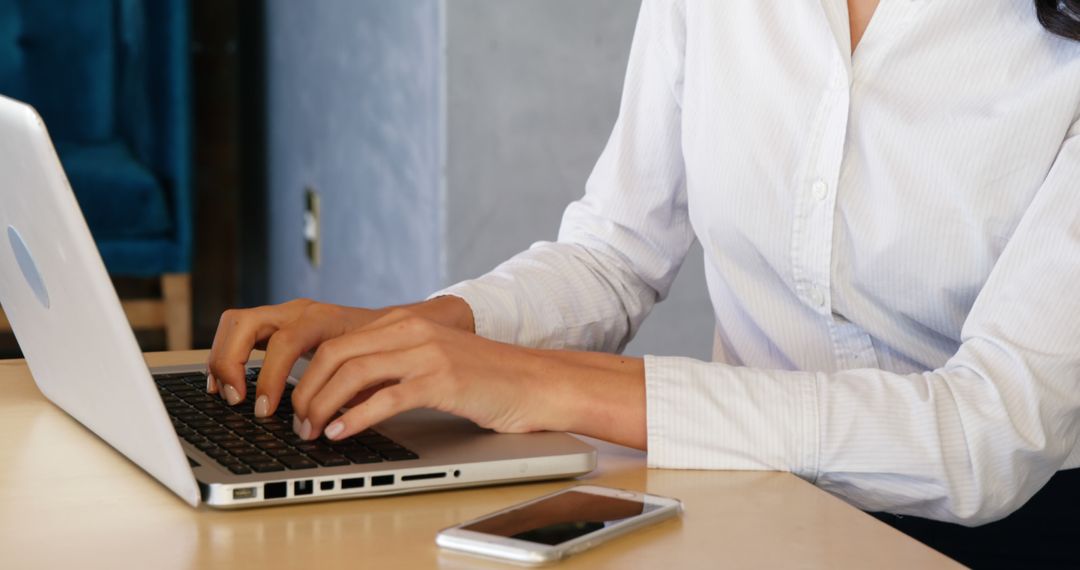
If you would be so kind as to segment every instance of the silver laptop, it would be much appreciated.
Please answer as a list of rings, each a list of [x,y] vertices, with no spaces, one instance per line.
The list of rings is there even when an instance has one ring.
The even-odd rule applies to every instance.
[[[160,369],[147,367],[40,116],[28,105],[0,96],[0,299],[36,383],[46,397],[194,507],[202,502],[214,507],[232,508],[392,494],[581,475],[595,468],[596,450],[575,438],[563,433],[497,434],[456,417],[429,410],[417,410],[400,415],[341,443],[302,441],[292,433],[287,403],[274,417],[257,421],[246,403],[232,408],[205,393],[205,363]],[[254,381],[260,363],[251,362],[248,381]],[[290,386],[303,371],[297,368],[290,379]]]

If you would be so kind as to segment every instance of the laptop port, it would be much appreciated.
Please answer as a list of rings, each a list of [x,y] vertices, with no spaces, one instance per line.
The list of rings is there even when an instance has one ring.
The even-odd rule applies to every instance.
[[[362,477],[356,477],[354,478],[346,478],[341,480],[341,489],[351,489],[364,487],[365,479]]]
[[[300,480],[293,483],[293,495],[296,496],[311,495],[314,489],[312,480]]]
[[[257,491],[257,487],[245,487],[241,488],[233,488],[233,500],[251,499],[256,497]]]
[[[402,481],[408,481],[430,479],[444,478],[448,475],[444,472],[437,472],[433,473],[417,474],[403,475],[401,478]]]
[[[381,475],[377,476],[372,476],[372,486],[381,486],[390,485],[394,483],[394,475]]]
[[[325,480],[320,482],[320,491],[329,491],[334,489],[335,485],[335,480]]]
[[[264,484],[264,491],[263,493],[264,499],[286,498],[288,489],[287,482],[280,482],[268,483]]]

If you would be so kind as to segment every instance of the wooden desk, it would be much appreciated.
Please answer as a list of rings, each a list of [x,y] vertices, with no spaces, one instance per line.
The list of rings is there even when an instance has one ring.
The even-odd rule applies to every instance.
[[[0,361],[0,568],[47,568],[512,568],[440,551],[433,542],[438,529],[573,484],[568,480],[227,512],[191,508],[43,398],[21,360]],[[796,477],[785,473],[646,470],[643,453],[593,441],[602,450],[598,469],[581,480],[676,497],[685,501],[685,515],[571,558],[557,567],[568,568],[928,568],[956,567],[953,562]],[[160,365],[189,362],[193,353],[148,354],[149,362]]]

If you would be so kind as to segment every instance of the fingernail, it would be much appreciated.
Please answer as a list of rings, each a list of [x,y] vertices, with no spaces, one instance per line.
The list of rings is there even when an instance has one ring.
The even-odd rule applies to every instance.
[[[229,405],[235,405],[241,402],[242,399],[237,391],[233,386],[226,384],[223,391],[224,391],[225,397]]]
[[[302,424],[299,433],[300,437],[305,440],[310,439],[312,428],[311,424],[309,420],[305,419]]]
[[[329,425],[325,430],[326,437],[330,439],[334,439],[344,431],[345,427],[343,423],[339,420],[336,420]]]
[[[269,416],[269,401],[267,395],[260,395],[257,399],[254,409],[255,415],[260,418]]]
[[[294,432],[298,435],[300,435],[301,427],[302,423],[298,416],[294,415],[292,422],[292,428]]]
[[[212,374],[208,372],[207,377],[207,381],[206,392],[212,394],[217,392],[217,388],[215,380]]]

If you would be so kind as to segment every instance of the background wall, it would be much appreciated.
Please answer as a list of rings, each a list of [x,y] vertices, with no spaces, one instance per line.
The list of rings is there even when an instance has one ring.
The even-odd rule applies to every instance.
[[[584,184],[616,118],[623,77],[639,3],[624,0],[412,0],[405,2],[326,0],[314,3],[267,1],[269,165],[270,295],[272,302],[302,295],[334,302],[372,306],[420,298],[443,285],[480,274],[538,240],[554,240],[563,208],[583,193]],[[694,247],[668,300],[657,308],[627,352],[709,357],[713,320],[702,273],[700,248]],[[300,230],[305,185],[317,186],[323,197],[324,253],[322,269],[311,269],[304,258]],[[445,143],[445,162],[440,164],[440,144]]]
[[[478,275],[538,240],[554,240],[564,206],[584,193],[584,184],[606,142],[616,118],[629,50],[640,2],[624,0],[447,0],[447,75],[448,139],[447,264],[449,282]],[[656,308],[626,352],[633,354],[651,353],[709,358],[714,323],[704,280],[700,248],[694,245],[668,299]]]
[[[442,3],[438,0],[321,0],[317,2],[266,1],[268,178],[269,302],[304,296],[337,303],[372,306],[397,303],[424,297],[442,283],[441,221],[442,65]],[[322,199],[322,266],[316,270],[307,262],[302,235],[304,188],[315,187]]]

